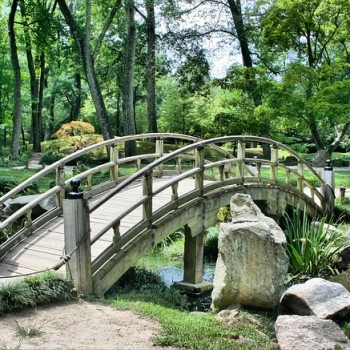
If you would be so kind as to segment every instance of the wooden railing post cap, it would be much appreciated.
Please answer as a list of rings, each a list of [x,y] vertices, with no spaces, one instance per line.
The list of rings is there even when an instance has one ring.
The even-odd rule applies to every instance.
[[[328,159],[327,158],[326,163],[324,170],[329,170],[327,171],[333,170],[333,166],[331,161],[332,160]]]
[[[84,193],[80,191],[80,187],[81,181],[78,179],[72,179],[70,182],[70,184],[72,188],[70,192],[68,192],[67,197],[67,199],[83,199],[83,197]]]

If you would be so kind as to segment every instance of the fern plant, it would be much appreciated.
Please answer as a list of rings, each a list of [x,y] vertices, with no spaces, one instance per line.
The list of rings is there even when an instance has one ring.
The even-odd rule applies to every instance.
[[[308,218],[306,213],[302,214],[298,211],[294,211],[292,217],[285,215],[285,221],[286,227],[285,232],[287,239],[287,252],[290,260],[289,265],[290,274],[297,275],[320,276],[339,273],[335,265],[339,262],[341,252],[350,246],[350,243],[346,236],[345,232],[330,229],[330,224],[327,224],[325,216],[320,222],[311,222]]]

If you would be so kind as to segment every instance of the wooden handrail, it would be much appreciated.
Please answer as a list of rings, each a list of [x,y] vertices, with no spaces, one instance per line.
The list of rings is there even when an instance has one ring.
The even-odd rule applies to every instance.
[[[109,169],[114,175],[111,179],[118,178],[118,182],[114,181],[112,189],[90,204],[89,211],[94,211],[116,194],[137,181],[141,181],[151,173],[160,174],[164,171],[163,164],[174,160],[179,174],[156,190],[149,191],[150,182],[145,189],[144,196],[131,207],[113,220],[93,236],[92,245],[110,229],[116,227],[124,217],[143,204],[145,217],[150,225],[152,221],[152,198],[159,193],[170,187],[174,193],[180,181],[189,177],[195,177],[199,194],[207,192],[203,183],[205,171],[210,169],[214,174],[214,169],[218,167],[219,183],[223,184],[227,183],[272,182],[280,182],[277,175],[277,168],[285,171],[288,184],[291,185],[290,177],[294,176],[297,180],[297,186],[301,192],[305,185],[311,190],[312,197],[316,196],[324,207],[322,193],[304,177],[304,170],[308,169],[322,186],[326,183],[309,164],[290,148],[276,141],[261,137],[240,135],[227,136],[204,140],[185,135],[164,133],[158,134],[132,135],[105,141],[74,153],[62,159],[43,169],[17,187],[0,198],[0,204],[17,194],[30,184],[54,170],[61,169],[69,162],[85,154],[101,147],[117,147],[121,142],[144,139],[153,139],[162,140],[157,143],[156,153],[152,153],[124,158],[120,158],[116,154],[106,163],[87,170],[73,177],[81,179],[89,177],[104,169]],[[245,143],[250,141],[268,144],[274,149],[271,160],[250,158],[245,158]],[[0,224],[0,231],[8,225],[24,215],[40,202],[51,195],[62,192],[62,184],[56,186],[39,196],[37,200],[29,203]],[[115,173],[119,164],[135,161],[139,161],[142,159],[154,159],[154,161],[122,180]],[[278,164],[278,153],[280,149],[285,150],[298,160],[298,169],[293,169],[282,164]],[[163,147],[163,140],[169,138],[193,142],[165,155]],[[228,142],[239,142],[237,158],[216,145]],[[215,149],[224,158],[213,161],[206,160],[203,156],[206,146]],[[224,167],[230,164],[235,165],[237,169],[236,180],[224,179],[223,174]],[[192,168],[186,171],[181,170],[178,160],[183,157],[188,157],[195,160]],[[271,179],[267,180],[262,178],[261,168],[265,165],[271,167]],[[257,174],[253,173],[244,163],[256,163],[257,169]],[[64,180],[65,186],[72,179]],[[188,154],[195,151],[195,155]]]

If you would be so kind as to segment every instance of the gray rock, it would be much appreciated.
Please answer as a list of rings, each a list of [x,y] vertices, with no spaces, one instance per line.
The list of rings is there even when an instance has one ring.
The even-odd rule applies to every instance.
[[[328,281],[321,278],[314,278],[302,284],[295,285],[289,288],[284,294],[281,299],[281,305],[295,314],[300,315],[315,315],[323,319],[328,319],[341,318],[350,315],[350,293],[342,284]]]
[[[287,166],[294,166],[298,165],[298,159],[296,157],[292,156],[288,156],[285,158],[284,165]]]
[[[5,207],[4,212],[5,216],[10,216],[10,215],[26,205],[40,196],[38,193],[34,195],[29,195],[23,196],[8,200],[4,203]],[[33,217],[38,217],[44,213],[52,209],[56,206],[55,198],[54,194],[42,201],[37,205],[32,210]]]
[[[288,259],[285,249],[286,239],[283,232],[274,220],[263,215],[260,210],[254,203],[249,195],[237,194],[231,198],[231,207],[232,223],[221,224],[219,236],[219,254],[216,266],[213,284],[214,288],[212,294],[212,308],[221,310],[232,304],[237,303],[241,305],[269,309],[274,309],[278,304],[281,296],[288,267]]]
[[[277,318],[275,325],[275,330],[280,350],[297,350],[295,349],[309,350],[334,349],[336,345],[342,346],[340,348],[346,350],[350,349],[350,343],[342,330],[337,324],[330,320],[323,320],[315,316],[282,315]]]

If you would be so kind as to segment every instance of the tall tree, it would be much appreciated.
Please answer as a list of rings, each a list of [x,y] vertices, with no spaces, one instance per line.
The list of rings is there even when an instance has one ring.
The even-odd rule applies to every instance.
[[[41,110],[38,108],[42,105],[39,101],[39,80],[37,76],[37,68],[36,70],[32,49],[32,41],[29,29],[29,24],[27,18],[26,4],[24,0],[19,1],[20,6],[22,21],[24,28],[24,36],[26,51],[27,62],[30,79],[30,84],[32,119],[31,128],[33,148],[33,152],[41,152],[41,130],[42,126],[41,119]],[[43,60],[44,56],[43,55],[39,61]]]
[[[158,132],[157,120],[156,109],[156,36],[155,25],[156,27],[155,18],[155,7],[154,0],[146,0],[146,9],[147,13],[146,24],[147,48],[147,65],[146,69],[147,73],[147,100],[148,122],[148,130],[150,133],[154,133]]]
[[[136,133],[136,128],[134,116],[134,82],[135,60],[136,35],[135,12],[135,5],[134,0],[125,0],[126,26],[125,51],[124,85],[123,92],[124,131],[126,135],[132,135]],[[125,152],[126,156],[135,155],[136,153],[136,143],[131,141],[126,143],[125,148]]]
[[[347,48],[349,44],[348,18],[350,14],[350,5],[348,1],[344,0],[335,1],[331,0],[313,1],[289,0],[276,0],[269,9],[262,23],[265,43],[279,55],[284,54],[286,58],[285,72],[282,76],[281,82],[271,96],[272,106],[282,116],[296,125],[303,125],[311,135],[318,152],[314,165],[324,165],[325,161],[337,147],[346,134],[350,126],[349,101],[349,90],[350,78],[348,69],[350,60],[350,55]],[[273,103],[279,98],[279,103]]]
[[[116,13],[116,9],[120,6],[120,0],[116,0],[113,5],[105,24],[96,42],[94,51],[90,50],[91,32],[91,0],[86,0],[85,5],[85,30],[74,17],[65,0],[57,0],[61,11],[63,15],[78,48],[84,71],[89,87],[92,98],[100,124],[101,129],[104,139],[110,139],[113,135],[109,120],[108,114],[103,97],[99,82],[97,78],[93,56],[93,51],[96,58],[99,49],[106,33]]]
[[[166,7],[167,11],[177,20],[187,16],[187,20],[179,28],[181,30],[172,34],[170,30],[171,43],[176,43],[177,47],[183,50],[185,42],[192,42],[191,47],[201,45],[197,43],[194,46],[192,41],[197,42],[204,39],[210,39],[221,42],[231,43],[231,46],[237,48],[234,52],[240,54],[242,63],[240,66],[232,64],[230,75],[226,81],[231,82],[225,86],[232,88],[239,88],[251,98],[256,108],[259,108],[262,102],[262,92],[259,88],[258,79],[256,71],[257,62],[253,61],[253,53],[254,45],[252,32],[256,31],[255,19],[248,10],[247,5],[243,6],[241,0],[198,0],[187,3],[181,0],[177,1],[170,1],[171,6]],[[265,126],[261,130],[261,136],[268,136],[270,128],[268,120],[265,118]],[[270,158],[270,149],[268,145],[264,145],[264,154],[266,158]],[[237,86],[237,76],[242,77],[245,81]],[[198,20],[194,19],[189,19],[188,15],[192,16],[197,16]],[[203,18],[214,18],[214,20],[203,20]],[[181,29],[185,26],[185,30]]]
[[[18,5],[18,0],[13,0],[10,11],[8,21],[8,29],[10,45],[10,51],[11,61],[14,77],[14,96],[13,119],[13,128],[12,133],[11,148],[10,152],[13,159],[19,158],[20,148],[20,141],[22,118],[22,109],[21,86],[21,73],[18,55],[15,30],[14,27],[16,14]]]

